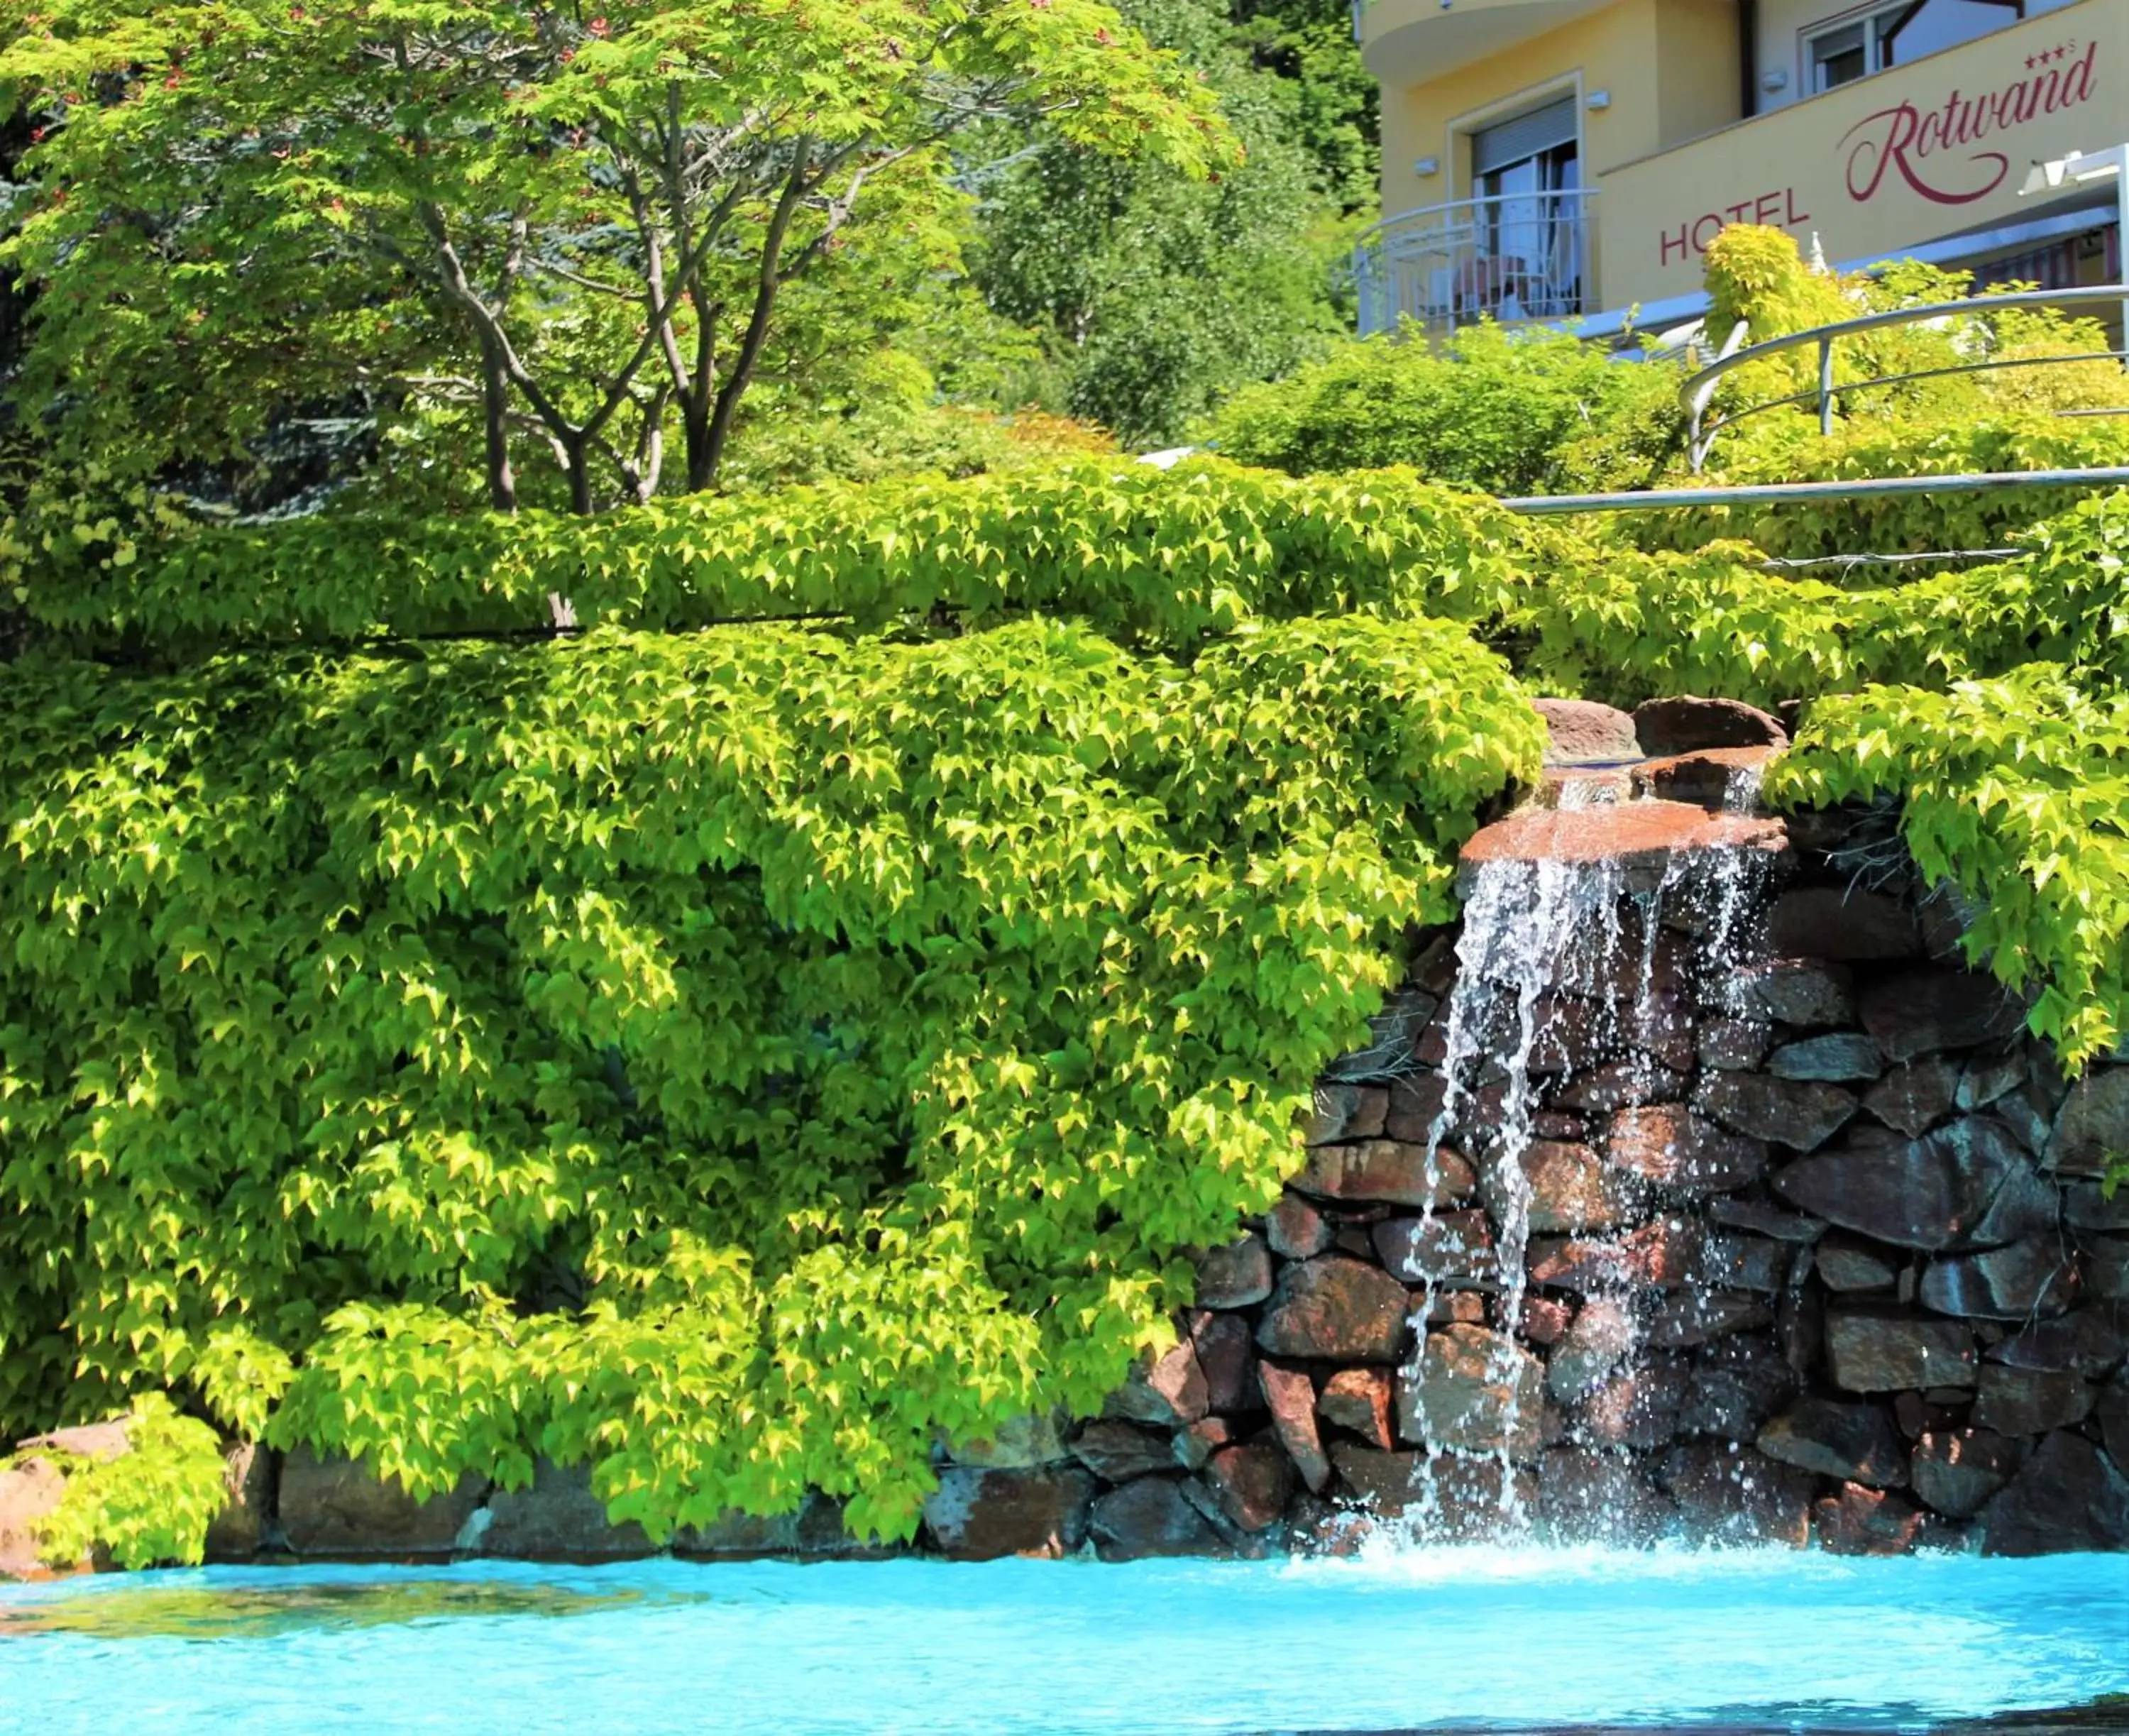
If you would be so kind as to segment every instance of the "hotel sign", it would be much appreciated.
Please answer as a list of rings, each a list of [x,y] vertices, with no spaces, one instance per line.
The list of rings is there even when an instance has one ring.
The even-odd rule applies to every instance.
[[[2046,16],[1769,114],[1603,176],[1598,209],[1601,289],[1607,308],[1697,289],[1702,252],[1727,223],[1756,223],[1785,227],[1803,241],[1816,231],[1831,259],[1888,254],[2022,211],[2018,193],[2030,162],[2116,142],[2129,124],[2129,112],[2109,84],[2124,51],[2119,26],[2127,9],[2089,2]],[[1760,179],[1769,162],[1795,165],[1779,184]]]

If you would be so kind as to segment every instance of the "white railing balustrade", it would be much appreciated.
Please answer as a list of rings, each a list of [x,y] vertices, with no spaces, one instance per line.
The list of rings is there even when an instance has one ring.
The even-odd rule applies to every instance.
[[[1407,317],[1436,336],[1488,317],[1503,322],[1567,317],[1584,312],[1590,290],[1589,203],[1595,188],[1571,188],[1544,193],[1506,194],[1452,202],[1389,217],[1365,232],[1355,252],[1360,334],[1391,330]]]

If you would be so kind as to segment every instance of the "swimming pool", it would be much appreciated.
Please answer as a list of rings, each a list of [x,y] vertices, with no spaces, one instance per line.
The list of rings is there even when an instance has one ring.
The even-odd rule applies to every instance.
[[[1622,1553],[1473,1548],[1312,1562],[698,1564],[662,1560],[588,1569],[484,1563],[429,1568],[212,1569],[0,1589],[0,1724],[9,1731],[217,1732],[316,1731],[925,1733],[928,1735],[1555,1728],[1570,1724],[1924,1731],[2002,1711],[2077,1706],[2129,1691],[2129,1557],[1853,1560],[1783,1552]]]

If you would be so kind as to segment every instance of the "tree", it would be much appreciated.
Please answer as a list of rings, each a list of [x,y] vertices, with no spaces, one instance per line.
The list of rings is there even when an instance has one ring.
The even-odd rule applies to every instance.
[[[1062,407],[1141,443],[1177,439],[1229,390],[1290,370],[1344,323],[1333,293],[1334,267],[1343,258],[1339,203],[1299,134],[1293,81],[1256,69],[1218,0],[1131,0],[1129,13],[1150,36],[1205,73],[1247,151],[1243,164],[1210,181],[1187,183],[1151,165],[1093,159],[1055,135],[985,136],[996,157],[969,174],[980,203],[972,272],[994,309],[1042,333],[1051,360],[1050,393]]]
[[[92,380],[106,408],[179,399],[200,451],[225,416],[241,439],[271,404],[364,388],[479,406],[487,496],[505,510],[517,500],[516,445],[530,433],[550,451],[580,513],[609,493],[641,500],[661,486],[666,429],[678,421],[688,489],[712,485],[791,285],[830,272],[874,214],[923,234],[953,201],[942,146],[973,123],[1007,115],[1037,117],[1077,149],[1152,158],[1195,176],[1231,155],[1210,93],[1098,0],[617,0],[599,17],[538,0],[6,0],[0,81],[41,117],[26,199],[4,255],[40,292],[24,389],[34,409],[89,414],[62,389]],[[116,322],[131,336],[113,351],[102,336]]]

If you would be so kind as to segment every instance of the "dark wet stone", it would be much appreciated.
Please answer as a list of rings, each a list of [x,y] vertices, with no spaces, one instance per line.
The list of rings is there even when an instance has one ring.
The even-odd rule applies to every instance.
[[[1212,1455],[1203,1476],[1222,1513],[1242,1532],[1253,1533],[1265,1530],[1281,1519],[1294,1486],[1294,1467],[1282,1448],[1268,1442],[1229,1446]]]
[[[1973,1241],[1986,1228],[2007,1228],[2010,1216],[2023,1221],[2026,1213],[1999,1214],[1991,1226],[1991,1211],[2007,1189],[2017,1189],[2022,1199],[2032,1171],[2001,1126],[1984,1119],[1970,1118],[1907,1142],[1851,1142],[1793,1163],[1774,1177],[1774,1191],[1794,1205],[1844,1228],[1897,1246],[1937,1250]]]
[[[1141,1358],[1123,1384],[1108,1394],[1103,1406],[1103,1415],[1160,1426],[1185,1425],[1204,1416],[1210,1408],[1209,1388],[1191,1341],[1186,1337],[1156,1359]]]
[[[1884,1066],[1874,1045],[1866,1035],[1848,1033],[1833,1033],[1787,1044],[1775,1050],[1767,1062],[1767,1070],[1779,1079],[1825,1082],[1851,1082],[1877,1080]]]
[[[1826,1323],[1829,1373],[1836,1385],[1850,1392],[1871,1393],[1937,1387],[1972,1388],[1977,1377],[1977,1357],[1972,1329],[1962,1322],[1928,1318],[1895,1308],[1849,1305],[1828,1309]]]
[[[1755,1442],[1761,1453],[1798,1468],[1875,1487],[1904,1486],[1908,1478],[1906,1452],[1888,1414],[1877,1405],[1806,1398],[1762,1428]]]
[[[1822,1548],[1830,1554],[1846,1556],[1888,1556],[1910,1553],[1923,1533],[1928,1515],[1911,1500],[1897,1493],[1851,1482],[1844,1484],[1837,1492],[1813,1504],[1813,1531]]]
[[[1918,956],[1923,943],[1913,913],[1903,900],[1888,895],[1837,887],[1812,886],[1789,889],[1778,898],[1769,917],[1769,944],[1776,953],[1847,961],[1884,961]]]
[[[1197,1261],[1197,1305],[1212,1309],[1237,1309],[1250,1306],[1268,1298],[1272,1289],[1272,1265],[1269,1251],[1263,1238],[1251,1232],[1227,1246],[1207,1250]]]
[[[1861,1022],[1888,1059],[1898,1063],[1934,1052],[1973,1047],[2010,1039],[2023,1027],[2023,1012],[1993,979],[1982,973],[1928,966],[1905,971],[1870,984],[1860,998],[1858,1009]]]
[[[2098,1394],[2093,1385],[2074,1372],[2028,1370],[1984,1362],[1978,1379],[1979,1395],[1971,1415],[1974,1424],[2006,1435],[2022,1437],[2074,1426],[2093,1413]]]
[[[2047,1154],[2048,1166],[2061,1173],[2097,1176],[2103,1172],[2108,1156],[2129,1153],[2129,1066],[2096,1068],[2072,1088],[2055,1119]]]
[[[1447,1211],[1428,1218],[1387,1219],[1372,1227],[1373,1247],[1384,1267],[1404,1283],[1493,1288],[1498,1279],[1490,1220],[1483,1210]]]
[[[1771,959],[1741,966],[1715,985],[1720,1009],[1735,1018],[1806,1028],[1846,1026],[1856,1016],[1850,974],[1845,966],[1806,957]]]
[[[1539,1527],[1548,1539],[1558,1547],[1592,1543],[1628,1547],[1644,1546],[1660,1539],[1676,1522],[1676,1507],[1669,1496],[1650,1485],[1623,1456],[1580,1447],[1560,1447],[1550,1449],[1541,1458],[1537,1472]]]
[[[1691,1380],[1691,1366],[1684,1356],[1650,1351],[1619,1371],[1582,1403],[1573,1414],[1572,1435],[1580,1444],[1645,1452],[1663,1447],[1677,1436]]]
[[[2026,1557],[2049,1552],[2129,1549],[2129,1478],[2095,1446],[2073,1433],[2050,1433],[2010,1484],[1981,1510],[1984,1554]]]
[[[1321,1441],[1317,1419],[1317,1396],[1313,1379],[1305,1369],[1267,1362],[1260,1364],[1260,1379],[1279,1441],[1307,1488],[1320,1495],[1328,1482],[1331,1468]]]
[[[1656,1185],[1688,1192],[1721,1190],[1746,1185],[1764,1172],[1768,1160],[1765,1142],[1731,1133],[1677,1103],[1623,1109],[1611,1117],[1604,1137],[1604,1157],[1612,1166]]]
[[[1765,1022],[1724,1018],[1706,1022],[1698,1029],[1697,1054],[1702,1066],[1721,1071],[1751,1071],[1761,1066],[1773,1044],[1772,1028]]]
[[[1646,1328],[1646,1342],[1654,1347],[1664,1349],[1693,1347],[1732,1333],[1757,1330],[1774,1323],[1774,1309],[1764,1297],[1691,1287],[1665,1298],[1650,1315]]]
[[[1304,1142],[1311,1147],[1383,1136],[1390,1095],[1386,1086],[1326,1080],[1315,1086],[1312,1114],[1304,1125]]]
[[[1261,1401],[1256,1382],[1255,1345],[1250,1322],[1239,1314],[1203,1310],[1188,1316],[1189,1335],[1205,1384],[1207,1410],[1212,1413],[1230,1414],[1257,1410]]]
[[[1825,1238],[1814,1250],[1814,1269],[1828,1288],[1837,1292],[1866,1292],[1892,1290],[1899,1277],[1902,1265],[1892,1252],[1836,1233]]]
[[[2102,1378],[2121,1365],[2129,1345],[2129,1327],[2115,1308],[2102,1305],[2080,1309],[2059,1318],[2036,1321],[1993,1347],[1987,1353],[1988,1361],[2035,1371],[2073,1372],[2089,1378]]]
[[[1225,1553],[1224,1540],[1212,1524],[1184,1494],[1179,1479],[1148,1477],[1136,1480],[1099,1498],[1093,1505],[1089,1525],[1098,1555],[1103,1561],[1114,1562],[1157,1557]]]
[[[1779,1462],[1734,1441],[1705,1439],[1684,1443],[1663,1455],[1657,1476],[1677,1503],[1683,1531],[1688,1538],[1731,1546],[1770,1543],[1802,1548],[1808,1541],[1815,1479],[1809,1472]]]
[[[522,1490],[494,1491],[488,1504],[488,1524],[480,1538],[480,1552],[490,1557],[545,1561],[572,1561],[649,1556],[656,1551],[641,1526],[631,1521],[617,1525],[608,1517],[607,1503],[593,1492],[589,1466],[560,1467],[544,1458],[536,1462],[533,1482]]]
[[[2009,1481],[2023,1454],[2018,1443],[1989,1430],[1969,1428],[1927,1432],[1917,1442],[1911,1457],[1911,1481],[1917,1495],[1931,1508],[1955,1519],[1971,1519]]]
[[[450,1491],[417,1503],[397,1481],[381,1478],[364,1462],[337,1457],[320,1460],[304,1447],[290,1450],[283,1460],[279,1493],[279,1518],[288,1545],[298,1555],[355,1557],[449,1556],[488,1490],[485,1479],[469,1476]]]
[[[1290,1193],[1284,1195],[1266,1218],[1266,1240],[1274,1252],[1284,1258],[1305,1261],[1326,1251],[1331,1244],[1334,1230],[1319,1209],[1303,1197]]]
[[[1148,1429],[1122,1420],[1103,1419],[1088,1423],[1079,1430],[1069,1446],[1074,1459],[1107,1482],[1120,1483],[1147,1475],[1172,1473],[1179,1467],[1174,1438],[1167,1430]]]
[[[2017,1320],[2063,1314],[2077,1298],[2081,1285],[2073,1254],[2058,1238],[2037,1238],[1983,1252],[1933,1261],[1923,1275],[1919,1294],[1924,1304],[1941,1313],[1977,1318]]]
[[[1075,1553],[1084,1543],[1096,1486],[1093,1477],[1078,1468],[996,1470],[954,1467],[942,1471],[939,1487],[925,1503],[924,1524],[931,1548],[951,1559],[973,1561],[1022,1555],[1056,1557]]]
[[[1766,1419],[1788,1405],[1798,1392],[1798,1379],[1774,1343],[1764,1334],[1739,1334],[1712,1342],[1695,1356],[1688,1386],[1679,1417],[1679,1432],[1684,1435],[1715,1435],[1727,1440],[1751,1440]]]
[[[1855,1114],[1858,1102],[1852,1093],[1836,1085],[1774,1078],[1761,1074],[1718,1073],[1707,1076],[1696,1096],[1695,1108],[1736,1133],[1809,1152],[1824,1144]]]

